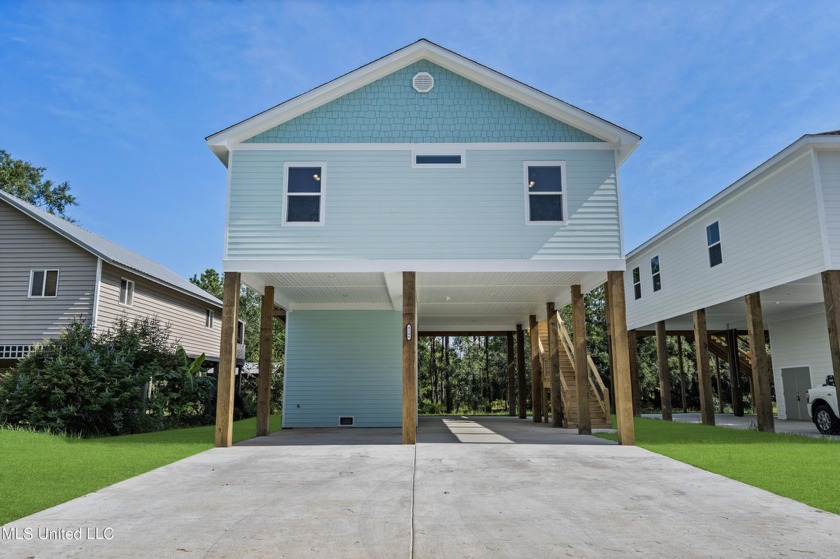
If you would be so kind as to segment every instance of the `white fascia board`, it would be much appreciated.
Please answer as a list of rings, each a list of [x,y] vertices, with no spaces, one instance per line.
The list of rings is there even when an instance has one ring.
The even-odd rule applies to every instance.
[[[546,115],[569,124],[600,139],[636,149],[641,137],[607,121],[515,80],[429,42],[421,40],[299,96],[214,134],[207,138],[207,144],[225,164],[230,147],[258,134],[312,110],[377,80],[397,70],[423,59],[427,60]]]
[[[550,259],[518,260],[507,259],[491,260],[344,260],[225,260],[222,267],[225,272],[262,273],[275,273],[279,271],[286,273],[321,273],[342,272],[353,273],[362,272],[393,273],[406,271],[425,272],[483,272],[487,273],[500,272],[592,272],[625,271],[625,260],[621,258],[569,259],[564,260]]]
[[[828,136],[804,135],[793,143],[702,204],[625,255],[628,260],[651,247],[678,230],[684,225],[711,207],[724,202],[740,193],[741,189],[747,187],[754,179],[765,180],[806,154],[810,149],[818,147],[822,149],[840,149],[840,136]]]

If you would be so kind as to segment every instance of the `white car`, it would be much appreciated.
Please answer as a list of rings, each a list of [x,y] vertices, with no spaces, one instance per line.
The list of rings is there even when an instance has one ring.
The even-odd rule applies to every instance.
[[[821,434],[840,434],[840,409],[838,409],[838,398],[833,374],[826,377],[826,383],[821,386],[809,389],[806,393],[807,411]]]

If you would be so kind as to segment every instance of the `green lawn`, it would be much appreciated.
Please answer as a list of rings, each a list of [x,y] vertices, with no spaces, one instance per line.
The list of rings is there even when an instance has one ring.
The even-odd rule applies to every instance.
[[[837,474],[837,466],[840,462],[840,442],[797,436],[673,422],[642,418],[635,418],[636,442],[638,446],[724,476],[737,480],[836,514],[840,514],[840,478]],[[617,440],[614,434],[600,434],[601,437]]]
[[[214,425],[201,427],[96,439],[79,439],[0,427],[0,525],[206,450],[214,446]],[[234,442],[255,437],[256,420],[252,418],[234,423]],[[272,416],[272,432],[280,428],[280,416]]]

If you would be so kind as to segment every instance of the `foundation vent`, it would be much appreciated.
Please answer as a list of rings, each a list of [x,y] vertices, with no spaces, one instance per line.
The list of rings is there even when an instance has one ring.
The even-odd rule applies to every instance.
[[[412,81],[412,85],[415,90],[420,93],[427,93],[433,89],[434,85],[434,80],[433,76],[426,72],[419,72],[413,77]]]
[[[350,416],[340,416],[339,419],[339,426],[354,426],[354,417]]]

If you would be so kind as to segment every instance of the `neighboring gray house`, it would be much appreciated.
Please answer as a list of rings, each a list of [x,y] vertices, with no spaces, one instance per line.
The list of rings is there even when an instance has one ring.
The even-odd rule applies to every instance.
[[[44,339],[56,337],[73,319],[81,317],[90,320],[96,332],[108,329],[122,316],[133,318],[155,316],[171,326],[171,339],[183,346],[190,356],[205,354],[210,363],[218,363],[221,314],[221,301],[159,264],[69,222],[39,209],[4,192],[0,192],[0,369],[8,368]]]
[[[840,271],[840,132],[805,135],[628,254],[626,282],[628,329],[650,333],[658,322],[667,334],[687,333],[693,337],[695,311],[703,311],[710,349],[729,353],[735,371],[753,366],[752,356],[735,357],[748,332],[749,318],[754,317],[755,349],[761,349],[768,334],[772,352],[772,366],[760,364],[760,375],[748,369],[741,374],[752,374],[752,386],[763,392],[772,376],[779,419],[808,419],[805,407],[805,390],[824,381],[827,374],[840,374],[840,344],[835,347],[837,328],[831,325],[839,303],[835,290]],[[720,395],[728,403],[741,397],[737,393]],[[764,404],[769,410],[770,392],[766,391]],[[772,414],[765,425],[772,430]]]

